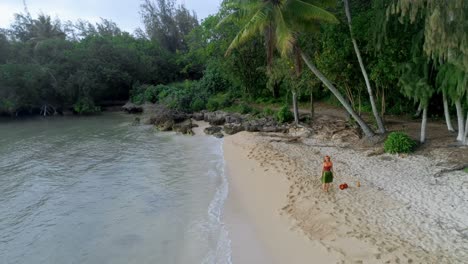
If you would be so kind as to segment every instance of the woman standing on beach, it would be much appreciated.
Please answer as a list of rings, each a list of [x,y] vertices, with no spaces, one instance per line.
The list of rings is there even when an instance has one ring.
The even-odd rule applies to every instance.
[[[321,179],[323,191],[328,192],[329,188],[331,182],[333,182],[333,164],[331,161],[331,160],[330,156],[326,155],[324,159],[322,171],[322,175]]]

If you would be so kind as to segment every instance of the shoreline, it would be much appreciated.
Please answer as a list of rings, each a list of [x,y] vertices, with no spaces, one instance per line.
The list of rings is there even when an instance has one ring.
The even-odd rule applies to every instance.
[[[224,155],[229,183],[229,193],[225,206],[224,221],[227,226],[231,240],[233,263],[348,263],[463,263],[467,258],[467,230],[462,227],[468,223],[466,196],[468,189],[463,187],[464,171],[450,173],[451,181],[444,183],[430,176],[442,168],[445,153],[435,151],[430,158],[421,155],[399,156],[384,154],[374,154],[375,150],[356,150],[345,144],[323,145],[322,141],[306,137],[299,143],[291,143],[281,135],[263,135],[256,133],[241,132],[224,139]],[[329,153],[335,160],[336,178],[330,194],[321,193],[318,177],[321,157]],[[344,191],[337,190],[337,185],[346,181],[351,187]],[[357,180],[361,181],[362,187],[355,187]],[[408,178],[408,167],[412,177]]]
[[[253,142],[241,142],[244,138],[241,133],[237,135],[226,137],[224,143],[224,151],[226,163],[226,171],[229,182],[229,192],[225,207],[225,223],[228,228],[231,239],[233,263],[256,263],[260,264],[267,263],[307,263],[313,260],[319,263],[335,263],[339,258],[338,253],[331,253],[319,242],[310,240],[297,230],[291,230],[291,221],[280,214],[281,205],[287,202],[286,197],[288,190],[287,178],[283,178],[281,174],[265,171],[255,160],[249,159],[249,150],[245,145]]]

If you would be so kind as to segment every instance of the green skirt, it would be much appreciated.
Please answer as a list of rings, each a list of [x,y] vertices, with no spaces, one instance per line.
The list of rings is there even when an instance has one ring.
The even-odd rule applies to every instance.
[[[322,176],[321,181],[323,183],[329,183],[333,182],[333,173],[330,171],[324,171]]]

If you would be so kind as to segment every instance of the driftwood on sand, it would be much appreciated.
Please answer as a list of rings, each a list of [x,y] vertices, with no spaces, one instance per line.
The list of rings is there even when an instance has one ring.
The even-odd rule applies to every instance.
[[[434,173],[434,177],[438,178],[443,176],[443,174],[450,172],[462,170],[466,168],[468,168],[468,163],[466,164],[465,164],[454,166],[450,168],[440,170],[440,171],[435,174]]]

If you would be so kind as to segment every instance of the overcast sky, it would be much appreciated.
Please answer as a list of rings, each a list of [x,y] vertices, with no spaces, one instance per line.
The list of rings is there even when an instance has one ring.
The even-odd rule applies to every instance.
[[[30,13],[34,16],[41,12],[51,15],[53,18],[58,17],[62,20],[70,20],[75,21],[79,18],[93,22],[99,22],[101,17],[112,20],[117,23],[120,28],[131,33],[137,28],[142,26],[139,13],[141,0],[26,0]],[[189,10],[194,10],[197,14],[198,18],[202,19],[216,12],[222,0],[175,0],[179,3],[184,3]],[[9,26],[13,20],[13,14],[24,11],[23,0],[0,0],[0,28],[5,28]]]

